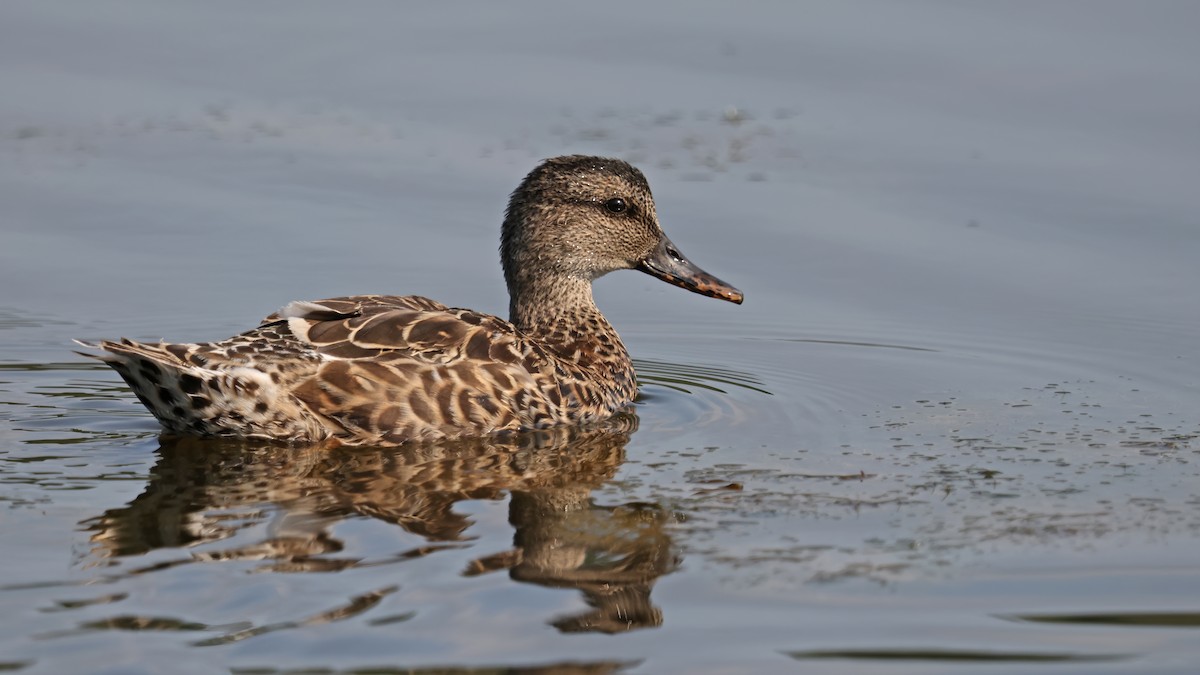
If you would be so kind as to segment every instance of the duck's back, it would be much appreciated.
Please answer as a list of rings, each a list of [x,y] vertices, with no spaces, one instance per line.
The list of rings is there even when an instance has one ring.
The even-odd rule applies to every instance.
[[[496,317],[464,309],[454,309],[420,296],[381,296],[371,295],[292,303],[254,329],[220,342],[192,344],[148,344],[126,341],[101,343],[105,357],[169,431],[189,434],[267,438],[292,441],[313,441],[333,437],[352,444],[385,444],[551,426],[607,416],[630,401],[634,393],[631,370],[614,378],[611,369],[600,371],[574,361]]]

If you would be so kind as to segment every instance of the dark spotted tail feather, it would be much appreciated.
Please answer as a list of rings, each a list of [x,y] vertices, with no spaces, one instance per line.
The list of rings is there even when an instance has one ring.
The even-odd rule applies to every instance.
[[[101,350],[100,354],[81,352],[76,353],[105,362],[122,377],[140,401],[159,421],[167,432],[184,435],[254,438],[307,442],[323,439],[328,435],[326,428],[307,408],[278,385],[279,375],[261,371],[248,359],[239,365],[226,350],[211,350],[214,345],[198,344],[140,343],[123,338],[119,341],[75,342],[84,347]]]

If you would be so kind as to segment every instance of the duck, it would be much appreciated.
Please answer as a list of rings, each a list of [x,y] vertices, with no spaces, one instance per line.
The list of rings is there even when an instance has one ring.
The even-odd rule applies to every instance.
[[[119,374],[168,435],[264,440],[284,443],[385,446],[446,439],[482,437],[602,421],[631,406],[638,390],[634,367],[625,345],[594,302],[592,282],[610,272],[632,268],[695,293],[741,305],[743,293],[692,263],[662,231],[648,181],[640,170],[620,159],[570,154],[545,160],[524,177],[509,199],[501,230],[500,256],[509,298],[508,320],[474,310],[451,307],[422,296],[360,295],[291,303],[264,318],[256,327],[222,341],[197,343],[141,342],[128,339],[76,342]]]

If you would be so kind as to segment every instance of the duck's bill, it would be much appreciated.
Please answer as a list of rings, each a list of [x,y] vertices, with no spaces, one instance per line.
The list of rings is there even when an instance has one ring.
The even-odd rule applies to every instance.
[[[739,290],[704,271],[684,257],[669,239],[664,236],[656,249],[638,265],[637,269],[672,284],[699,294],[741,304],[744,296]]]

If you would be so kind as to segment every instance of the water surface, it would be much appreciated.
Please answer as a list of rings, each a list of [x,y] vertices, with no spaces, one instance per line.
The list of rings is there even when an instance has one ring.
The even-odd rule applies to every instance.
[[[0,17],[0,537],[0,667],[21,672],[795,672],[1120,672],[1191,673],[1200,654],[1199,308],[1200,76],[1192,6],[1061,0],[1031,6],[910,0],[763,4],[740,9],[673,3],[556,8],[534,4],[406,7],[392,4],[180,5],[124,0],[104,4],[7,2]],[[445,446],[335,451],[166,439],[114,373],[71,352],[70,338],[215,339],[235,333],[290,300],[366,292],[421,293],[455,305],[502,313],[507,303],[495,251],[505,196],[540,158],[572,151],[624,156],[648,173],[665,230],[699,264],[747,292],[743,307],[715,302],[629,272],[599,280],[596,297],[636,357],[643,392],[633,411],[597,428]]]

